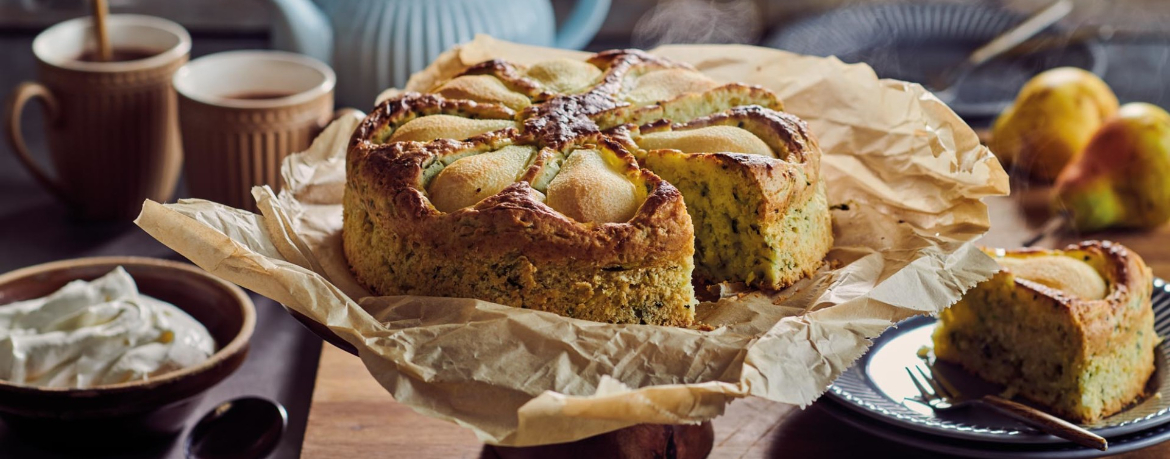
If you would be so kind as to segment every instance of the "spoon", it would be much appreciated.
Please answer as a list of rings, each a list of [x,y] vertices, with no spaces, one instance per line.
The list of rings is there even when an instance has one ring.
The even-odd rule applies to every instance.
[[[201,418],[188,435],[185,446],[187,459],[257,459],[266,457],[273,451],[285,429],[288,417],[285,408],[278,402],[256,397],[243,397],[221,403]]]
[[[93,0],[93,12],[94,30],[98,45],[97,53],[99,61],[106,62],[112,60],[112,54],[107,25],[108,7],[107,0]]]

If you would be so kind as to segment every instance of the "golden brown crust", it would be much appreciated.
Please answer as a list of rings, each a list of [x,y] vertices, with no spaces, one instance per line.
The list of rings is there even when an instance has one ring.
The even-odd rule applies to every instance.
[[[592,87],[579,94],[557,94],[545,89],[540,81],[527,77],[523,67],[496,59],[473,65],[435,88],[461,77],[483,75],[498,79],[508,90],[532,100],[530,105],[514,110],[499,104],[450,99],[436,94],[408,93],[380,104],[354,131],[347,156],[345,251],[359,280],[378,294],[453,294],[426,290],[424,281],[395,279],[395,263],[434,270],[433,277],[471,259],[515,274],[507,280],[519,287],[556,281],[539,277],[555,271],[576,272],[583,279],[603,279],[628,271],[627,281],[668,286],[677,294],[644,294],[636,289],[654,290],[654,285],[619,286],[613,298],[653,303],[686,310],[694,300],[689,284],[679,288],[677,279],[690,279],[694,252],[694,229],[680,190],[639,165],[629,133],[633,126],[618,126],[618,119],[653,120],[656,114],[679,122],[653,127],[685,129],[708,125],[738,125],[757,135],[780,155],[776,158],[743,158],[739,155],[717,155],[720,161],[732,161],[755,177],[759,188],[778,197],[760,211],[782,216],[787,202],[802,199],[819,186],[819,150],[801,120],[773,110],[782,106],[773,93],[755,86],[732,84],[639,107],[620,98],[629,79],[657,69],[694,69],[632,49],[597,53],[587,61],[601,71]],[[578,149],[603,151],[609,165],[633,184],[641,203],[628,221],[609,223],[576,221],[546,204],[544,189],[571,152]],[[466,156],[498,150],[511,145],[534,147],[536,151],[515,183],[469,207],[441,213],[428,198],[428,182],[447,165]],[[441,114],[478,119],[513,120],[517,125],[461,139],[389,142],[394,131],[417,117]],[[519,296],[504,292],[479,297],[519,306],[564,312],[549,304],[556,295],[527,290]],[[570,315],[598,320],[648,320],[641,311],[635,317],[621,313],[594,315],[579,311]],[[654,320],[686,326],[688,316],[666,314]],[[570,288],[592,293],[606,288],[579,282]],[[371,249],[389,252],[384,260],[365,252]],[[585,82],[597,74],[586,72]]]
[[[454,78],[469,75],[490,75],[497,78],[513,91],[521,93],[532,99],[546,98],[552,95],[541,90],[539,83],[524,76],[520,70],[512,63],[497,59],[493,59],[476,64],[457,74]]]
[[[391,131],[420,116],[443,114],[488,119],[513,119],[516,113],[506,107],[463,100],[449,100],[437,95],[408,92],[399,97],[389,99],[378,105],[354,130],[348,148],[351,152],[356,148],[370,149],[386,140],[390,135]]]
[[[670,123],[665,120],[649,123],[636,128],[627,127],[617,131],[626,136],[671,130],[683,130],[717,125],[736,126],[747,130],[766,142],[776,153],[777,158],[770,158],[754,155],[718,153],[705,154],[721,161],[732,162],[751,170],[753,175],[759,178],[768,177],[759,182],[773,189],[778,182],[770,179],[778,170],[801,169],[805,178],[812,178],[811,182],[819,181],[820,174],[819,170],[821,151],[815,138],[810,134],[804,121],[788,113],[774,111],[758,106],[738,106],[722,112],[701,117],[682,123]],[[784,190],[770,189],[770,193]]]
[[[1084,323],[1092,322],[1103,315],[1115,315],[1136,300],[1148,299],[1152,291],[1152,272],[1138,254],[1119,244],[1108,241],[1091,240],[1069,245],[1061,250],[1052,250],[1039,248],[1025,248],[1002,252],[1008,256],[1019,258],[1038,256],[1065,255],[1073,254],[1081,256],[1086,263],[1099,260],[1094,266],[1109,283],[1108,295],[1102,300],[1085,300],[1054,288],[1025,279],[1017,278],[1016,282],[1022,289],[1048,297],[1072,311]],[[996,249],[984,248],[985,253],[994,256],[998,254]]]
[[[674,122],[665,118],[638,126],[630,124],[616,126],[606,131],[641,156],[643,165],[662,174],[669,180],[676,180],[658,167],[666,157],[684,157],[693,164],[709,163],[709,170],[721,170],[724,175],[736,176],[740,194],[759,195],[748,210],[748,225],[764,237],[749,244],[771,254],[750,270],[759,274],[747,282],[753,286],[776,290],[785,288],[816,271],[832,243],[831,221],[824,196],[825,191],[819,168],[822,154],[816,139],[809,131],[805,122],[794,116],[755,105],[738,106],[719,112],[697,117],[675,108],[676,104],[693,103],[696,97],[686,96],[625,114],[639,120],[640,114],[670,115]],[[732,126],[749,131],[769,146],[776,157],[736,153],[685,153],[675,150],[641,150],[636,141],[642,134],[696,129],[710,126]],[[704,94],[705,99],[720,101],[729,99],[772,103],[758,88],[732,84]],[[709,282],[740,281],[744,279],[714,272],[719,270],[698,262],[695,276]],[[808,220],[800,222],[795,213],[807,216]],[[795,227],[801,227],[799,236],[791,233]],[[696,209],[691,209],[692,217],[696,218]]]
[[[442,139],[423,144],[412,142],[378,144],[391,130],[420,115],[454,114],[476,118],[500,119],[515,116],[507,107],[462,100],[449,100],[433,94],[410,93],[385,101],[359,125],[351,140],[348,158],[349,176],[366,187],[360,193],[377,201],[379,196],[394,197],[384,223],[429,240],[437,250],[462,250],[459,245],[442,243],[450,238],[471,236],[461,231],[453,232],[446,228],[477,228],[474,235],[486,251],[510,253],[523,248],[528,256],[543,260],[571,256],[604,264],[626,264],[639,260],[650,262],[667,253],[673,260],[680,251],[688,252],[693,231],[682,231],[681,220],[688,220],[680,192],[653,174],[640,168],[624,145],[603,135],[590,116],[620,105],[610,94],[619,88],[624,74],[639,63],[663,67],[687,67],[637,51],[612,51],[597,54],[588,61],[605,70],[601,80],[591,91],[580,95],[558,96],[541,92],[537,83],[522,76],[516,65],[495,59],[469,67],[457,76],[487,74],[496,76],[508,86],[536,99],[549,98],[548,102],[526,108],[518,117],[524,121],[522,132],[509,129],[486,134],[464,142]],[[559,151],[571,145],[597,142],[628,160],[628,173],[643,179],[650,190],[644,203],[627,223],[598,225],[574,221],[542,203],[528,183],[520,182],[470,208],[444,214],[432,208],[422,189],[424,169],[434,158],[481,146],[497,148],[510,144],[530,144]],[[650,233],[659,236],[636,251],[621,251],[619,247]]]
[[[438,251],[467,249],[457,239],[472,236],[483,247],[476,249],[484,252],[506,254],[522,250],[533,260],[553,260],[568,256],[605,265],[624,265],[640,261],[651,265],[661,257],[676,259],[679,253],[692,253],[691,241],[693,234],[681,195],[676,188],[647,171],[634,167],[627,172],[638,174],[651,190],[632,219],[625,223],[596,224],[572,220],[542,202],[528,182],[520,181],[471,207],[447,213],[435,210],[421,188],[425,166],[437,156],[476,147],[475,143],[441,139],[427,143],[406,142],[378,145],[368,142],[358,142],[349,152],[347,166],[354,191],[367,199],[366,205],[381,224],[392,226],[399,232],[414,235]],[[581,140],[595,140],[634,159],[619,143],[594,135]],[[485,136],[478,141],[496,148],[508,144],[509,140]],[[620,250],[622,245],[647,240],[638,251]]]
[[[1153,314],[1151,304],[1153,273],[1140,256],[1121,245],[1107,241],[1088,241],[1066,247],[1065,254],[1075,254],[1094,266],[1108,282],[1108,295],[1102,300],[1084,300],[1054,289],[1021,279],[1017,282],[1055,300],[1070,310],[1074,321],[1083,334],[1083,358],[1088,361],[1110,355],[1116,347],[1152,338],[1143,334],[1153,335]],[[1087,416],[1082,413],[1069,413],[1074,417],[1086,421],[1092,421],[1114,414],[1145,394],[1146,382],[1154,370],[1154,346],[1145,346],[1146,359],[1133,371],[1133,376],[1122,390],[1125,395],[1107,401],[1101,411]],[[1147,330],[1138,324],[1150,324]]]
[[[990,306],[986,304],[968,304],[979,289],[989,291],[1007,289],[1001,295],[1010,295],[1010,301],[1028,305],[1034,313],[1045,313],[1053,326],[1067,334],[1059,336],[1029,336],[1030,342],[1001,343],[1006,346],[1026,348],[1043,340],[1057,339],[1061,350],[1072,353],[1063,367],[1064,377],[1076,380],[1060,394],[1036,387],[1036,381],[1024,381],[1017,375],[1010,381],[1004,380],[1003,368],[992,368],[961,352],[950,350],[938,354],[940,358],[958,362],[968,370],[995,382],[1012,385],[1022,397],[1047,405],[1056,415],[1082,422],[1093,422],[1122,410],[1144,395],[1146,382],[1154,370],[1154,348],[1158,340],[1153,329],[1153,315],[1150,302],[1153,276],[1141,257],[1119,244],[1103,241],[1086,241],[1060,250],[1030,249],[1010,250],[982,249],[993,257],[1019,258],[1062,256],[1075,258],[1091,266],[1107,283],[1107,295],[1101,299],[1085,299],[1034,281],[1015,276],[1010,268],[1005,268],[992,279],[977,287],[958,305],[971,310]],[[945,335],[961,331],[958,324],[948,322],[946,316],[935,337],[936,351]],[[1110,378],[1107,387],[1093,380],[1097,378]],[[1098,400],[1092,404],[1082,400]]]
[[[769,110],[778,112],[783,110],[783,104],[772,92],[761,87],[737,83],[730,83],[699,93],[684,94],[675,98],[650,105],[621,105],[599,113],[594,119],[602,129],[610,129],[620,125],[627,124],[642,126],[656,126],[660,123],[682,123],[728,108],[746,106],[758,106]],[[713,106],[719,108],[712,111]]]
[[[679,192],[663,181],[646,200],[630,222],[595,225],[574,221],[534,198],[534,190],[527,182],[518,182],[471,207],[444,214],[429,207],[425,195],[412,188],[394,195],[391,191],[402,187],[386,186],[371,188],[370,193],[394,196],[395,207],[408,210],[404,214],[375,206],[371,209],[376,221],[395,226],[397,231],[429,246],[434,253],[457,258],[469,248],[460,240],[474,238],[477,253],[506,255],[522,252],[533,261],[554,261],[568,257],[605,266],[656,265],[661,261],[676,260],[679,254],[694,252],[688,236],[693,234]],[[623,250],[625,245],[639,244],[638,251]]]

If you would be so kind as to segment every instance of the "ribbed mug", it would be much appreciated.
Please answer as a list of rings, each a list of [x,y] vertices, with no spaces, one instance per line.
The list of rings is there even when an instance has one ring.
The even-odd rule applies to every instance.
[[[163,202],[171,197],[179,176],[182,158],[176,119],[176,98],[170,82],[175,71],[187,61],[191,43],[188,33],[177,23],[154,17],[133,15],[110,15],[108,25],[112,48],[116,51],[137,53],[145,58],[110,62],[92,62],[80,59],[83,53],[95,48],[90,18],[79,18],[54,25],[37,36],[33,43],[33,51],[37,60],[38,81],[20,83],[8,100],[6,130],[13,150],[36,180],[84,219],[111,220],[128,220],[138,213],[145,198]],[[44,170],[26,146],[22,135],[21,114],[27,103],[38,98],[44,103],[45,125],[52,171]]]
[[[174,75],[174,85],[180,96],[180,123],[185,154],[185,176],[190,195],[243,209],[256,210],[251,193],[252,186],[267,185],[279,190],[281,163],[288,154],[307,149],[315,136],[332,117],[335,76],[328,66],[310,57],[277,51],[233,51],[206,56],[192,61]]]

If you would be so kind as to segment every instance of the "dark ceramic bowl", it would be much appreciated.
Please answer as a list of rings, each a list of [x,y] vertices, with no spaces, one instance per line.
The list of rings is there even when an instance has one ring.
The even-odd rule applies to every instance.
[[[242,290],[191,265],[167,260],[136,257],[100,257],[58,261],[17,270],[0,276],[0,307],[13,302],[46,296],[74,279],[93,280],[121,265],[133,277],[141,293],[176,305],[204,325],[216,342],[217,352],[203,363],[144,381],[131,382],[85,389],[59,389],[24,386],[0,381],[0,418],[23,438],[62,441],[92,447],[168,437],[182,430],[190,413],[198,404],[204,392],[234,372],[246,358],[256,319],[254,304]]]

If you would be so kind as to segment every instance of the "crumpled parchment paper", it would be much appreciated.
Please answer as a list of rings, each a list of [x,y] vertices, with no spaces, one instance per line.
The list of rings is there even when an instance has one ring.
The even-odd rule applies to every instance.
[[[988,213],[980,198],[1008,193],[1008,177],[969,127],[932,95],[916,84],[878,79],[868,66],[750,46],[665,46],[651,52],[689,63],[717,80],[754,83],[776,91],[789,111],[807,120],[824,151],[823,168],[833,215],[835,244],[826,269],[780,294],[746,293],[699,305],[699,318],[716,327],[712,332],[653,326],[594,323],[469,299],[420,297],[371,297],[350,275],[340,244],[345,147],[359,116],[339,118],[303,153],[289,156],[282,167],[286,185],[278,195],[266,186],[253,189],[262,216],[197,199],[165,205],[147,201],[137,223],[151,235],[215,275],[269,297],[323,325],[356,348],[371,374],[399,401],[424,414],[457,422],[491,444],[522,446],[571,441],[640,423],[696,423],[719,416],[730,399],[752,396],[807,406],[843,371],[866,351],[871,338],[908,316],[937,313],[998,269],[993,261],[969,243],[988,229]],[[582,57],[583,53],[524,46],[482,37],[446,53],[404,88],[417,91],[489,57],[529,63],[557,56]]]

